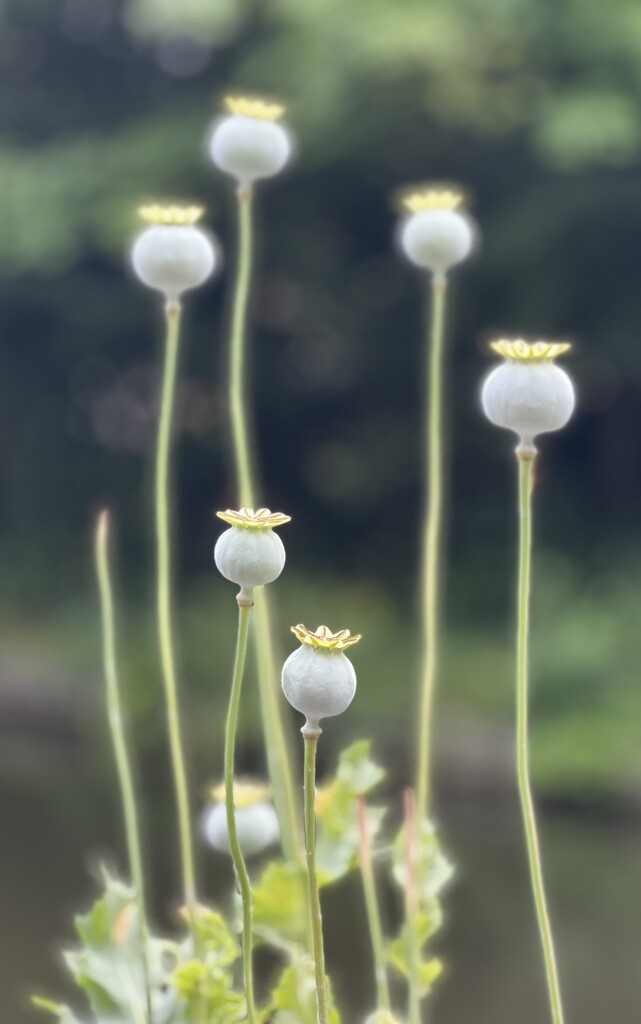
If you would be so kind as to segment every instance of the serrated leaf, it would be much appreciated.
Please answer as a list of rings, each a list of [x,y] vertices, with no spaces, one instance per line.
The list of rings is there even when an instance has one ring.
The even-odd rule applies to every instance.
[[[87,946],[97,949],[111,948],[115,945],[124,946],[132,936],[131,929],[122,914],[127,914],[127,908],[136,909],[135,890],[114,878],[104,871],[105,892],[101,899],[97,901],[86,915],[78,915],[75,919],[75,927],[81,942]]]
[[[284,971],[273,993],[270,1011],[275,1011],[272,1024],[317,1024],[316,991],[314,963],[308,955],[300,953]],[[330,990],[330,1003],[328,1012],[329,1024],[340,1024],[340,1015],[333,1004]]]
[[[64,959],[77,984],[86,994],[92,1012],[103,1021],[113,1024],[137,1024],[145,1021],[146,988],[139,914],[132,888],[112,877],[105,871],[103,875],[105,887],[104,893],[94,904],[87,914],[77,916],[75,923],[77,933],[82,943],[81,948],[65,952]],[[157,956],[154,966],[157,976],[159,963]]]
[[[196,961],[191,961],[178,967],[174,973],[172,983],[181,999],[195,1012],[188,1014],[188,1020],[197,1019],[198,1012],[209,1024],[230,1024],[246,1016],[246,1004],[244,996],[233,989],[231,977],[226,972],[219,969],[214,965]]]
[[[418,956],[417,970],[420,996],[428,994],[434,982],[442,972],[443,966],[439,958],[425,958],[422,954],[423,947],[438,928],[440,924],[440,908],[437,901],[433,901],[432,912],[418,911],[409,922],[404,922],[399,935],[389,944],[387,952],[389,962],[405,979],[410,979],[413,954]]]
[[[372,744],[370,740],[362,740],[354,743],[340,754],[337,772],[337,779],[347,784],[355,796],[361,796],[366,794],[383,780],[385,776],[385,770],[374,762],[370,757],[370,753]]]
[[[257,937],[261,938],[266,934],[270,935],[272,944],[281,945],[286,950],[293,944],[304,942],[307,927],[305,877],[299,865],[278,861],[268,863],[258,882],[253,888],[253,903],[254,921]]]
[[[385,773],[370,758],[371,741],[359,741],[341,753],[335,778],[318,789],[316,801],[317,830],[316,835],[316,860],[319,884],[323,886],[331,883],[342,877],[357,865],[360,837],[357,813],[356,798],[368,792],[381,781]],[[367,810],[369,835],[372,842],[379,833],[385,813],[384,809],[370,806]]]
[[[224,967],[233,963],[241,954],[240,946],[232,934],[226,922],[220,913],[205,907],[200,907],[196,920],[196,929],[209,964]]]
[[[416,846],[413,859],[415,871],[414,886],[419,905],[429,905],[443,890],[454,874],[454,867],[442,851],[436,828],[429,820],[425,819],[416,830]],[[392,875],[400,886],[405,889],[407,874],[406,846],[405,829],[401,828],[394,843]]]

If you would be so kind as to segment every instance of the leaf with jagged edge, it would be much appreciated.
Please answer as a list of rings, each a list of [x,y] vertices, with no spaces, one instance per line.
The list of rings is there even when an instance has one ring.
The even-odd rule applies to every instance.
[[[246,1002],[243,995],[233,989],[232,979],[228,972],[220,969],[213,964],[193,960],[179,966],[174,973],[171,981],[188,1011],[185,1015],[185,1021],[197,1020],[199,1012],[209,1024],[234,1024],[246,1017]]]
[[[186,940],[182,945],[173,947],[175,954],[175,967],[169,979],[170,991],[177,997],[174,1006],[169,1006],[166,1024],[190,1024],[195,1020],[203,1020],[210,1024],[234,1024],[246,1016],[246,1003],[244,995],[234,989],[234,981],[231,967],[241,954],[240,946],[219,911],[200,905],[195,920],[200,956],[195,958],[191,939]]]
[[[77,984],[85,991],[92,1011],[100,1018],[116,1021],[120,1018],[128,1022],[145,1021],[146,992],[142,950],[142,937],[138,910],[135,899],[135,891],[103,870],[104,892],[86,915],[78,915],[75,920],[76,931],[81,942],[81,948],[64,953],[64,959]]]
[[[427,906],[439,895],[454,875],[454,867],[442,851],[436,827],[426,818],[416,830],[416,845],[413,859],[415,876],[414,887],[419,904]],[[401,888],[405,889],[407,874],[407,862],[405,829],[401,828],[393,844],[393,860],[392,875]]]
[[[356,798],[367,794],[382,781],[386,773],[370,758],[371,740],[357,741],[341,753],[335,778],[318,788],[316,799],[316,862],[319,885],[328,885],[342,877],[357,866],[360,837],[358,822]],[[379,807],[367,807],[369,840],[374,841],[379,833],[386,811]]]
[[[217,911],[207,907],[201,906],[198,910],[195,923],[195,928],[208,965],[224,968],[234,963],[241,955],[241,949],[221,914]]]
[[[284,970],[272,994],[270,1006],[261,1015],[261,1020],[269,1020],[274,1024],[317,1024],[316,989],[314,963],[311,957],[304,953],[299,953]],[[340,1024],[340,1016],[332,1001],[331,988],[328,983],[330,993],[328,1014],[329,1024]]]
[[[420,996],[424,996],[429,993],[434,982],[442,974],[443,964],[438,958],[426,958],[422,952],[427,942],[439,928],[441,921],[441,912],[437,901],[433,900],[429,913],[424,910],[418,911],[409,922],[405,921],[398,936],[388,944],[387,957],[390,964],[408,981],[411,977],[411,964],[413,949],[418,956],[417,972]]]
[[[253,888],[253,910],[254,926],[256,937],[289,953],[305,940],[307,926],[305,876],[299,865],[280,861],[271,861],[265,868],[259,880]]]

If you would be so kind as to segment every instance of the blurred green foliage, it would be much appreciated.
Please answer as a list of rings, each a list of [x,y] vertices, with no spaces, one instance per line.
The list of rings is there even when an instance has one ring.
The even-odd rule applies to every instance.
[[[142,739],[160,736],[155,647],[151,634],[150,447],[153,438],[160,319],[155,300],[129,280],[124,258],[140,201],[163,196],[204,200],[232,268],[234,251],[230,185],[206,163],[203,140],[221,94],[240,87],[285,98],[300,154],[291,173],[261,190],[254,349],[256,425],[267,503],[295,516],[287,540],[291,583],[282,587],[282,627],[303,619],[363,630],[357,727],[380,731],[394,710],[396,728],[411,714],[415,673],[417,528],[420,514],[422,297],[416,278],[394,253],[392,194],[404,182],[432,177],[460,180],[469,188],[482,235],[478,259],[457,278],[450,324],[451,499],[448,663],[439,689],[442,713],[511,724],[511,622],[514,536],[512,442],[480,420],[476,390],[487,363],[481,342],[488,330],[575,338],[580,410],[564,435],[544,440],[536,499],[536,533],[541,559],[536,578],[533,751],[538,779],[551,789],[575,792],[637,784],[639,630],[641,459],[641,361],[638,355],[638,241],[641,228],[641,14],[633,0],[569,0],[553,6],[518,0],[404,0],[213,0],[6,0],[0,11],[0,178],[0,302],[3,320],[0,366],[0,592],[7,651],[84,674],[98,663],[89,546],[91,519],[103,502],[113,506],[121,529],[122,590],[130,593],[128,676]],[[212,509],[229,503],[223,361],[230,276],[188,302],[177,458],[178,605],[186,676],[194,710],[220,714],[227,685],[231,595],[211,571]],[[210,719],[198,714],[193,730],[204,744]]]

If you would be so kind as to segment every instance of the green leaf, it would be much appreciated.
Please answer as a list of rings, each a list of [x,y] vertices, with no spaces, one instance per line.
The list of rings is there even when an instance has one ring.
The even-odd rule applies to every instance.
[[[370,759],[371,744],[369,739],[356,742],[342,752],[339,758],[337,773],[337,779],[349,787],[354,796],[361,796],[366,794],[383,780],[385,776],[385,770]]]
[[[272,1024],[317,1024],[315,972],[312,958],[305,954],[299,954],[284,971],[273,993],[270,1013],[275,1011]],[[340,1024],[340,1016],[333,1003],[330,990],[329,1024]]]
[[[48,999],[36,996],[32,996],[31,1001],[34,1006],[56,1016],[61,1024],[80,1024],[80,1022],[70,1009],[62,1004],[58,1004]]]
[[[199,936],[208,964],[220,967],[225,967],[231,964],[241,956],[241,950],[239,944],[233,936],[226,922],[220,913],[205,907],[200,907],[196,922],[196,930]]]
[[[139,912],[132,889],[103,871],[105,890],[87,914],[78,916],[75,921],[76,930],[81,942],[80,948],[65,952],[64,959],[77,985],[84,990],[93,1013],[102,1020],[115,1024],[137,1024],[145,1018],[146,991]],[[166,983],[166,978],[158,977],[159,985]],[[151,943],[147,953],[151,954],[153,947]],[[154,967],[161,963],[157,956]]]
[[[187,1015],[187,1020],[204,1019],[210,1024],[228,1024],[240,1020],[246,1016],[246,1004],[244,996],[233,989],[232,980],[229,974],[214,964],[193,960],[179,966],[174,973],[172,983],[181,999],[185,1001],[190,1011]]]
[[[442,852],[436,829],[429,820],[425,819],[417,830],[414,860],[416,874],[415,885],[419,905],[429,906],[434,899],[438,897],[455,872],[453,866]],[[393,876],[400,886],[405,889],[407,877],[406,842],[405,830],[403,827],[395,839],[393,853]]]
[[[318,789],[316,801],[317,828],[316,843],[316,860],[319,884],[327,885],[342,877],[356,866],[360,838],[357,815],[356,797],[365,795],[384,778],[384,771],[370,759],[371,741],[359,741],[341,753],[335,778]],[[384,809],[370,806],[367,810],[369,835],[372,842],[379,832],[385,813]]]
[[[258,883],[253,889],[253,900],[254,922],[257,937],[265,939],[272,944],[287,950],[294,944],[304,942],[306,934],[306,896],[304,874],[298,865],[274,860],[267,865]]]
[[[411,966],[413,955],[418,956],[417,972],[421,997],[428,994],[434,982],[442,972],[443,966],[439,958],[425,958],[422,954],[422,949],[440,925],[440,909],[436,900],[432,902],[431,913],[423,911],[416,913],[410,922],[404,923],[398,936],[389,944],[387,953],[390,964],[405,978],[409,980],[412,973]]]
[[[122,883],[103,870],[103,876],[105,884],[105,892],[103,897],[97,901],[86,915],[78,915],[75,920],[76,931],[81,941],[87,946],[97,949],[111,948],[115,945],[122,946],[131,938],[131,927],[132,919],[138,916],[134,913],[136,907],[135,892],[132,888]]]

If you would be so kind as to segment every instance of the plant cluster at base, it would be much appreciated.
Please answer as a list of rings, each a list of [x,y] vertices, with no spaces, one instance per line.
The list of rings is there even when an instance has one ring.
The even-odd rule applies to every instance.
[[[215,514],[228,526],[215,542],[214,562],[223,578],[237,586],[237,626],[224,737],[223,782],[212,788],[199,822],[202,839],[226,858],[231,899],[227,912],[209,905],[198,882],[193,847],[195,818],[188,793],[172,603],[172,460],[173,416],[179,360],[182,295],[208,280],[220,264],[220,244],[200,224],[203,207],[149,204],[139,210],[147,224],[131,246],[131,263],[139,280],[165,297],[165,331],[154,489],[158,650],[176,807],[176,844],[180,853],[183,893],[173,938],[156,932],[148,917],[137,804],[122,708],[108,542],[108,513],[100,515],[96,533],[96,564],[103,624],[106,695],[126,828],[131,886],[104,872],[100,899],[86,916],[76,918],[77,946],[65,954],[66,967],[86,996],[94,1024],[340,1024],[326,970],[322,910],[322,892],[351,872],[360,872],[372,954],[373,1008],[365,1024],[420,1024],[422,1003],[444,968],[432,945],[443,919],[442,895],[453,874],[433,821],[433,707],[440,666],[445,456],[443,402],[446,297],[450,271],[472,253],[478,234],[458,186],[428,183],[403,191],[398,236],[402,252],[427,278],[431,300],[426,324],[423,495],[420,580],[415,599],[421,615],[415,786],[406,790],[394,824],[388,825],[386,806],[369,798],[386,774],[372,758],[370,741],[356,742],[341,754],[334,777],[317,785],[316,760],[322,722],[346,711],[356,696],[357,680],[350,653],[362,637],[345,628],[291,626],[299,645],[280,665],[275,652],[284,635],[273,627],[268,591],[286,567],[285,546],[276,530],[292,521],[288,515],[265,508],[253,450],[249,392],[247,326],[252,264],[252,198],[255,184],[280,172],[293,156],[293,138],[282,121],[284,106],[256,97],[231,96],[208,136],[212,162],[236,181],[239,241],[228,352],[228,397],[237,506]],[[499,339],[491,347],[504,361],[485,379],[481,399],[487,418],[519,435],[519,555],[517,653],[517,772],[533,891],[554,1024],[562,1024],[561,1000],[529,779],[527,705],[532,473],[537,435],[563,427],[575,408],[571,378],[553,362],[570,347],[564,342],[527,341]],[[237,766],[236,739],[243,708],[245,666],[250,646],[255,656],[269,781],[242,778]],[[295,781],[280,692],[303,718],[304,779]],[[280,962],[271,990],[255,983],[254,952],[269,946]],[[65,1005],[38,998],[35,1003],[65,1024],[89,1024]],[[397,893],[393,926],[382,915],[377,892],[382,880]]]

